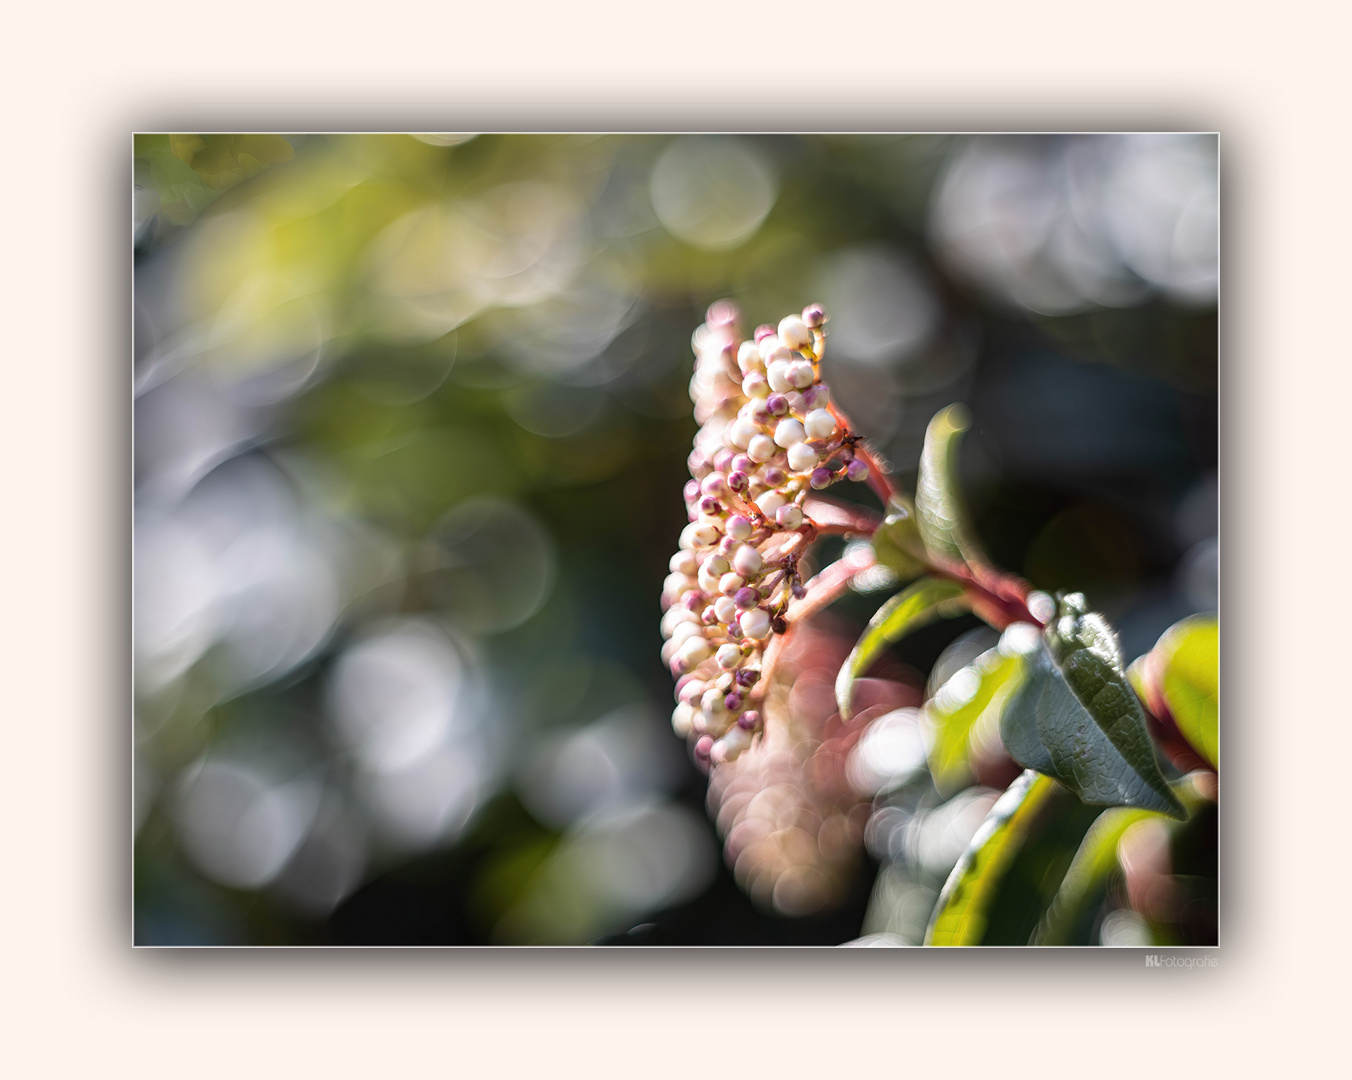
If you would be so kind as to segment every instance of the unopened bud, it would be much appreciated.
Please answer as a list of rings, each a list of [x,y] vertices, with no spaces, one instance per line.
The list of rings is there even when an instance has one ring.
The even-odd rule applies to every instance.
[[[835,430],[835,421],[830,412],[822,408],[810,410],[804,419],[804,427],[808,438],[818,440],[829,438]]]
[[[769,637],[771,629],[771,622],[769,614],[762,609],[758,608],[745,612],[740,618],[742,631],[748,637],[759,640]]]
[[[790,468],[796,472],[802,473],[814,469],[820,460],[817,452],[804,441],[789,448],[788,453],[788,463]]]
[[[809,410],[824,409],[830,404],[831,394],[829,387],[824,383],[817,383],[803,391],[804,407]]]
[[[811,336],[805,320],[796,315],[790,315],[781,320],[777,329],[777,335],[789,348],[798,349],[810,343]]]
[[[760,597],[758,590],[748,587],[744,587],[733,594],[732,600],[738,610],[748,610],[753,608],[759,603]]]

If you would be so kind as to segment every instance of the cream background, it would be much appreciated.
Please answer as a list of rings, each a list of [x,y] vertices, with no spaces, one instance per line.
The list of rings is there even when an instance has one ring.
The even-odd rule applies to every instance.
[[[23,6],[8,14],[3,106],[10,149],[3,169],[6,422],[0,426],[8,500],[1,566],[9,578],[3,622],[5,769],[0,786],[0,925],[7,937],[0,991],[0,1052],[10,1076],[696,1075],[898,1075],[986,1069],[1023,1075],[1083,1069],[1101,1076],[1314,1068],[1343,1047],[1346,911],[1321,911],[1321,897],[1349,898],[1348,858],[1339,836],[1348,759],[1347,704],[1325,677],[1342,624],[1324,605],[1344,587],[1320,562],[1344,553],[1346,483],[1325,464],[1345,460],[1349,349],[1343,331],[1349,245],[1348,10],[1324,4],[989,2],[906,8],[894,3],[481,4],[182,5],[153,0],[132,6]],[[1219,129],[1223,167],[1223,500],[1227,786],[1223,834],[1222,947],[1214,970],[1145,969],[1139,953],[702,952],[132,951],[130,947],[128,412],[130,133],[135,130],[272,129]]]

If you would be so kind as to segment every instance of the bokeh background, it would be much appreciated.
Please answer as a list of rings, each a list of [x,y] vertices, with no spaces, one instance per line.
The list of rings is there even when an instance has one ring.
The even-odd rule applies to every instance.
[[[913,737],[878,740],[859,770],[874,806],[851,884],[831,908],[800,917],[755,904],[732,880],[704,806],[707,783],[669,727],[672,681],[660,660],[658,596],[684,515],[680,496],[690,444],[690,336],[711,300],[736,297],[749,328],[821,300],[830,314],[826,374],[838,400],[908,484],[928,419],[942,405],[964,400],[975,417],[960,462],[965,491],[991,556],[1043,589],[1078,588],[1118,627],[1128,660],[1145,652],[1174,620],[1217,607],[1218,146],[1214,136],[143,135],[135,139],[135,935],[139,944],[836,944],[879,935],[907,942],[994,794],[977,786],[941,802],[927,796]],[[957,618],[908,639],[890,660],[915,685],[986,643],[976,620]],[[883,593],[848,597],[832,613],[843,633],[861,627]],[[1104,944],[1140,942],[1143,929],[1121,910],[1097,931]]]

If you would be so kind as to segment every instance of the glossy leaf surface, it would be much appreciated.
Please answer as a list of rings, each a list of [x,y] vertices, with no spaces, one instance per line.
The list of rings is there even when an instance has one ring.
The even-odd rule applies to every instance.
[[[940,616],[955,612],[963,594],[963,588],[956,583],[934,578],[923,578],[888,600],[874,615],[840,670],[835,685],[836,697],[842,718],[847,719],[851,716],[851,702],[855,680],[866,672],[888,646],[910,632]]]
[[[1041,642],[1026,659],[1027,677],[1001,716],[1001,736],[1010,755],[1022,765],[1055,778],[1090,805],[1139,807],[1181,818],[1185,813],[1160,772],[1141,706],[1125,677],[1115,637],[1102,617],[1086,611],[1081,594],[1062,598],[1058,615],[1047,627]]]

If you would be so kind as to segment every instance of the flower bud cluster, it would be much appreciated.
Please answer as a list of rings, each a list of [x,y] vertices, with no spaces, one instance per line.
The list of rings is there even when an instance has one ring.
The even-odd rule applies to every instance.
[[[854,439],[837,421],[828,387],[819,379],[825,315],[819,304],[757,329],[750,340],[740,336],[736,306],[719,300],[691,338],[696,360],[690,391],[699,428],[688,463],[692,477],[684,491],[689,522],[682,533],[663,592],[663,658],[678,681],[673,728],[693,742],[696,756],[707,765],[736,760],[763,727],[758,688],[764,651],[773,634],[784,630],[784,614],[792,598],[804,594],[797,566],[803,543],[811,538],[812,522],[803,515],[807,495],[841,479],[862,480],[868,477],[868,465],[854,455]]]

